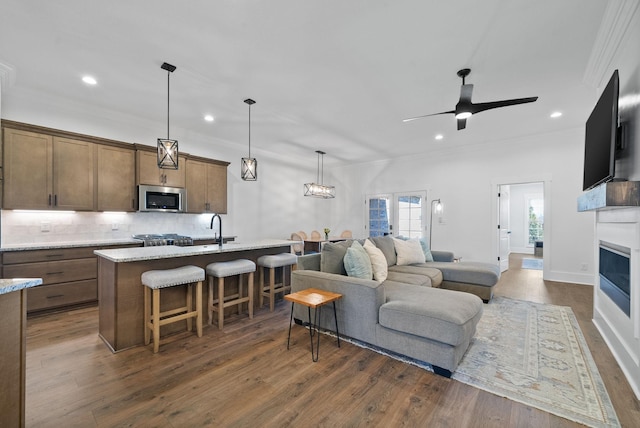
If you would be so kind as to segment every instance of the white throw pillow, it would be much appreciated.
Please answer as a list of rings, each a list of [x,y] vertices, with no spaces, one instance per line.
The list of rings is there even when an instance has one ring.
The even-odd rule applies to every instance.
[[[393,239],[397,256],[397,266],[407,265],[425,262],[425,255],[419,240],[403,240],[395,238]]]
[[[366,239],[363,246],[370,258],[373,272],[373,279],[381,283],[381,282],[385,281],[388,275],[388,268],[387,261],[384,255],[381,250],[374,245],[369,239]]]

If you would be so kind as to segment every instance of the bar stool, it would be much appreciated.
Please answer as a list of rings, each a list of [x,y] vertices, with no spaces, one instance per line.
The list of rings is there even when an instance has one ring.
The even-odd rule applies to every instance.
[[[160,338],[160,326],[184,320],[187,320],[187,331],[192,331],[192,318],[196,318],[197,337],[202,337],[202,282],[205,278],[205,270],[196,266],[189,265],[173,269],[145,271],[141,276],[141,281],[144,286],[144,333],[145,345],[150,344],[150,332],[153,332],[154,353],[158,353]],[[160,307],[160,289],[178,285],[187,285],[187,293],[185,306],[161,312]],[[193,307],[193,297],[192,286],[196,283],[196,294],[195,311]]]
[[[224,308],[234,305],[238,305],[238,313],[242,312],[242,304],[248,302],[248,308],[249,318],[253,319],[253,297],[254,273],[256,269],[256,265],[253,261],[245,259],[240,259],[236,260],[223,262],[215,262],[206,266],[206,272],[209,276],[208,323],[212,326],[213,312],[218,312],[218,328],[222,330],[224,322]],[[225,278],[238,275],[238,291],[236,294],[225,296],[224,290],[225,282]],[[249,273],[247,284],[248,291],[247,296],[243,297],[242,289],[243,287],[243,274]],[[214,300],[214,277],[218,279],[218,297]]]
[[[297,265],[297,255],[289,253],[282,253],[275,255],[267,255],[259,257],[257,261],[260,268],[259,291],[259,304],[261,308],[265,297],[269,297],[270,307],[270,311],[273,312],[275,304],[275,293],[284,292],[291,290],[290,280],[287,285],[285,275],[287,266],[291,266],[290,270],[295,270]],[[282,275],[281,282],[275,284],[275,273],[277,268],[282,268]],[[269,269],[269,283],[265,286],[264,271],[265,267]]]

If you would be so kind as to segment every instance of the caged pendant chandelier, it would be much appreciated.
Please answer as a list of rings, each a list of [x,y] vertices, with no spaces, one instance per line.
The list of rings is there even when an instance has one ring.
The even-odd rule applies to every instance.
[[[171,140],[169,136],[169,88],[170,90],[169,82],[171,73],[175,71],[176,67],[166,62],[162,64],[161,68],[168,71],[167,78],[167,139],[157,138],[157,164],[160,169],[178,169],[178,140]]]
[[[251,99],[247,99],[243,101],[249,106],[249,153],[247,158],[243,157],[241,160],[241,178],[246,181],[257,181],[257,159],[251,157],[250,149],[251,137],[251,106],[257,102]]]
[[[304,196],[323,198],[327,199],[331,198],[335,198],[335,186],[323,185],[323,160],[326,153],[317,149],[316,153],[318,154],[318,162],[317,177],[316,181],[320,181],[320,184],[316,183],[304,183]],[[320,165],[320,157],[322,154],[322,176],[320,173],[321,170]]]

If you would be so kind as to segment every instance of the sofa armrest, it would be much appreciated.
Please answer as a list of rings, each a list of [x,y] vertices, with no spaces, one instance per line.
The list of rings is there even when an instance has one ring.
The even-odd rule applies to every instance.
[[[431,253],[435,262],[453,262],[454,260],[454,253],[449,251],[442,251],[432,250]]]
[[[321,261],[321,253],[310,254],[306,255],[298,256],[297,261],[297,270],[307,270],[320,271]]]
[[[342,298],[336,301],[336,307],[340,333],[370,343],[375,343],[376,327],[380,306],[385,303],[385,287],[376,281],[345,276],[337,274],[308,270],[294,270],[291,277],[291,293],[310,288],[314,288],[342,294]],[[331,331],[335,331],[335,323],[332,310],[324,310],[321,315],[320,326]],[[308,316],[307,308],[300,305],[294,305],[294,316],[306,323]]]

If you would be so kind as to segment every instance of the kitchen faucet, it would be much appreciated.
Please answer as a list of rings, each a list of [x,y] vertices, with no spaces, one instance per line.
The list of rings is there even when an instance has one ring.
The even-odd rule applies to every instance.
[[[210,225],[210,228],[213,229],[213,224],[216,217],[217,217],[219,221],[219,225],[218,234],[219,239],[218,243],[221,248],[223,243],[222,232],[222,221],[220,215],[216,213],[212,217]]]

